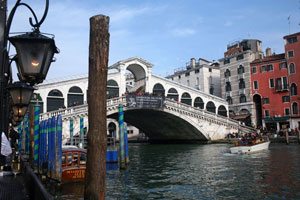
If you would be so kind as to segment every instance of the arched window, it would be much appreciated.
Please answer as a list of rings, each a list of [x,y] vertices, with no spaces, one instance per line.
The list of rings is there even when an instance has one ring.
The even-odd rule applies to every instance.
[[[240,97],[240,103],[245,103],[247,100],[245,95],[243,94],[241,94]]]
[[[245,87],[245,83],[244,79],[240,79],[239,84],[239,89],[244,89]]]
[[[229,69],[226,69],[225,73],[224,74],[225,78],[231,76],[231,73]]]
[[[231,86],[230,82],[226,82],[226,84],[225,88],[226,92],[231,91]]]
[[[227,111],[225,106],[221,105],[220,107],[219,105],[218,111],[218,115],[221,115],[227,117]]]
[[[107,83],[107,99],[113,98],[115,97],[119,97],[119,88],[118,83],[114,80],[108,80]]]
[[[203,98],[198,97],[196,99],[195,97],[194,106],[195,107],[197,107],[203,109],[204,107],[204,103],[202,99]]]
[[[228,95],[226,100],[230,106],[233,102],[232,101],[232,98],[229,96]]]
[[[243,74],[244,72],[244,68],[241,64],[238,68],[238,74]]]
[[[75,86],[74,86],[70,88],[68,94],[68,107],[76,106],[78,105],[82,105],[83,103],[84,97],[82,96],[84,96],[82,91],[79,87]]]
[[[294,115],[297,115],[299,112],[298,105],[295,101],[292,105],[292,111]]]
[[[106,137],[110,137],[116,139],[117,134],[116,131],[116,127],[115,123],[111,122],[108,124],[108,129],[109,135]]]
[[[182,94],[181,98],[181,102],[186,104],[189,105],[193,105],[191,104],[192,100],[190,94],[185,92],[185,93]]]
[[[211,101],[209,101],[206,105],[206,110],[213,113],[216,113],[216,108],[215,104]]]
[[[295,67],[294,63],[290,63],[289,68],[289,72],[290,74],[294,74],[295,72]]]
[[[40,106],[40,113],[43,113],[43,109],[44,103],[39,93],[33,93],[32,97],[30,101],[30,104],[33,105],[34,105],[38,102]]]
[[[154,85],[153,90],[153,94],[159,96],[164,96],[165,94],[165,90],[163,86],[159,83],[158,83]]]
[[[170,88],[168,91],[167,98],[174,99],[176,101],[178,101],[178,97],[179,97],[177,90],[173,88]]]
[[[290,88],[291,92],[291,96],[296,96],[297,94],[297,85],[294,83],[291,84],[291,90]]]
[[[64,108],[64,106],[65,108],[63,95],[59,90],[55,89],[53,90],[52,90],[48,93],[47,102],[47,112],[54,111],[54,110],[58,110],[60,108]]]

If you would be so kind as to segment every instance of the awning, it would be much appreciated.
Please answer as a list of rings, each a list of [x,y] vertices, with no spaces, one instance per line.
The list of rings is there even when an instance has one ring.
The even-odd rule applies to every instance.
[[[284,117],[281,117],[267,118],[264,119],[265,122],[271,122],[286,121],[290,119],[290,117],[288,116]]]
[[[245,119],[251,115],[249,114],[242,114],[240,115],[236,115],[229,118],[231,118],[236,120],[241,119]]]

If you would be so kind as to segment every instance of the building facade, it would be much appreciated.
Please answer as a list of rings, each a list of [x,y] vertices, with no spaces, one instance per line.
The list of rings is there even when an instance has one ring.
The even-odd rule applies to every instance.
[[[271,53],[267,53],[266,57],[262,59],[257,59],[251,63],[251,80],[253,100],[255,108],[255,112],[253,113],[256,117],[256,123],[257,127],[263,127],[269,130],[280,130],[285,126],[289,126],[290,116],[290,95],[288,83],[288,72],[287,65],[284,53],[275,55]],[[266,52],[270,52],[270,48],[269,50]]]
[[[290,127],[293,128],[300,127],[300,113],[299,109],[300,101],[300,90],[299,92],[300,84],[300,32],[293,34],[285,36],[284,35],[285,52],[288,68],[288,76],[290,91],[290,108],[291,112]]]
[[[173,75],[170,75],[165,78],[167,78],[179,83],[196,89],[204,92],[210,94],[220,97],[221,97],[220,80],[220,74],[219,63],[215,62],[211,62],[201,58],[199,58],[197,62],[195,58],[191,58],[190,62],[188,63],[187,64],[186,68],[177,69]]]
[[[252,40],[247,39],[240,42],[236,42],[227,46],[227,50],[224,54],[224,58],[219,59],[220,65],[220,73],[221,93],[221,97],[227,100],[229,104],[229,111],[231,118],[242,121],[246,124],[255,127],[256,125],[255,115],[251,114],[255,112],[255,109],[253,105],[251,91],[251,82],[250,63],[256,59],[263,58],[262,45],[261,41],[257,40]]]

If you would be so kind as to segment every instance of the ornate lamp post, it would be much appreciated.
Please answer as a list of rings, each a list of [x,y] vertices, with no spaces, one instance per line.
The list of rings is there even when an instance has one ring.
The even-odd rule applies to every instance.
[[[48,11],[49,4],[49,0],[46,0],[46,7],[42,18],[39,22],[35,13],[29,5],[20,1],[22,0],[17,0],[9,15],[8,19],[6,21],[7,0],[2,0],[0,3],[0,47],[1,51],[0,56],[0,84],[1,82],[0,91],[0,133],[5,132],[6,134],[8,130],[10,106],[8,91],[9,91],[12,99],[11,106],[12,104],[12,110],[14,115],[12,120],[15,122],[21,122],[29,104],[34,88],[32,87],[34,84],[41,83],[45,79],[51,63],[53,60],[54,53],[58,53],[58,51],[53,38],[50,38],[40,33],[39,28],[45,19]],[[19,6],[24,6],[29,9],[33,16],[35,22],[34,24],[32,18],[29,18],[29,23],[33,28],[33,32],[27,33],[20,35],[9,37],[9,33],[11,25],[15,12]],[[15,61],[18,69],[18,76],[21,82],[12,83],[12,78],[10,62]],[[7,47],[8,40],[15,46],[17,54],[11,61],[8,56]],[[1,136],[0,138],[0,145],[1,143]]]

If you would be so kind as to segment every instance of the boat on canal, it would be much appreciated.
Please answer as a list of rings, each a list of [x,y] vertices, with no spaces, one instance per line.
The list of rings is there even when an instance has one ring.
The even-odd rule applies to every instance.
[[[246,138],[242,140],[240,140],[235,143],[235,147],[231,147],[229,151],[233,154],[249,154],[254,153],[261,152],[265,151],[269,149],[270,142],[268,137],[256,137],[258,138],[248,139]]]
[[[82,148],[78,148],[77,146],[69,145],[62,147],[62,182],[79,181],[81,181],[85,179],[86,162],[87,158],[86,153],[87,155],[87,150]]]

